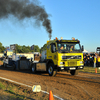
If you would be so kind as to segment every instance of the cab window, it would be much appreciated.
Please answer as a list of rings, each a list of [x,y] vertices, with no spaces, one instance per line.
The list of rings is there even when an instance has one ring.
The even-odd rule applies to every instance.
[[[51,46],[51,51],[52,53],[56,52],[56,47],[55,43],[52,43]]]

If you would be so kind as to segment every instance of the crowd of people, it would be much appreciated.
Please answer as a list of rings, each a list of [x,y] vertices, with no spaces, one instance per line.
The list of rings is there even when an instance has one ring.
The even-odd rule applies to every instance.
[[[89,53],[91,54],[87,53],[83,53],[84,65],[85,66],[91,66],[100,67],[100,52],[98,53],[91,53],[93,54]]]

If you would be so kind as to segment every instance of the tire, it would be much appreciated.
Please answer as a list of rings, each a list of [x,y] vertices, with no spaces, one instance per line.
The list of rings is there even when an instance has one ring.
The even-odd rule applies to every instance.
[[[55,70],[54,68],[54,64],[53,63],[49,63],[48,66],[48,70],[49,76],[56,76],[57,72],[56,68]]]
[[[32,64],[31,68],[31,72],[34,73],[36,73],[36,64]]]
[[[3,65],[5,69],[7,66],[4,62]]]
[[[12,69],[15,70],[16,70],[16,65],[13,63]]]
[[[70,71],[71,75],[78,75],[79,70],[72,70]]]

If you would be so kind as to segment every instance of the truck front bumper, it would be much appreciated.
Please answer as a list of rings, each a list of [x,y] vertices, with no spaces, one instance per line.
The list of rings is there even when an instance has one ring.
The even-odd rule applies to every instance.
[[[79,66],[67,67],[58,66],[57,69],[59,71],[67,70],[65,71],[70,70],[74,70],[83,69],[85,67],[83,66]]]

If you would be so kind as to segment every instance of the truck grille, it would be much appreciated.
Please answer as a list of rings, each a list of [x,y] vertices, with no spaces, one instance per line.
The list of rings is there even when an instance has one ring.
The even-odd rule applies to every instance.
[[[68,66],[77,66],[77,62],[68,62]]]
[[[62,56],[63,61],[64,60],[67,59],[81,59],[81,55],[77,56]]]

